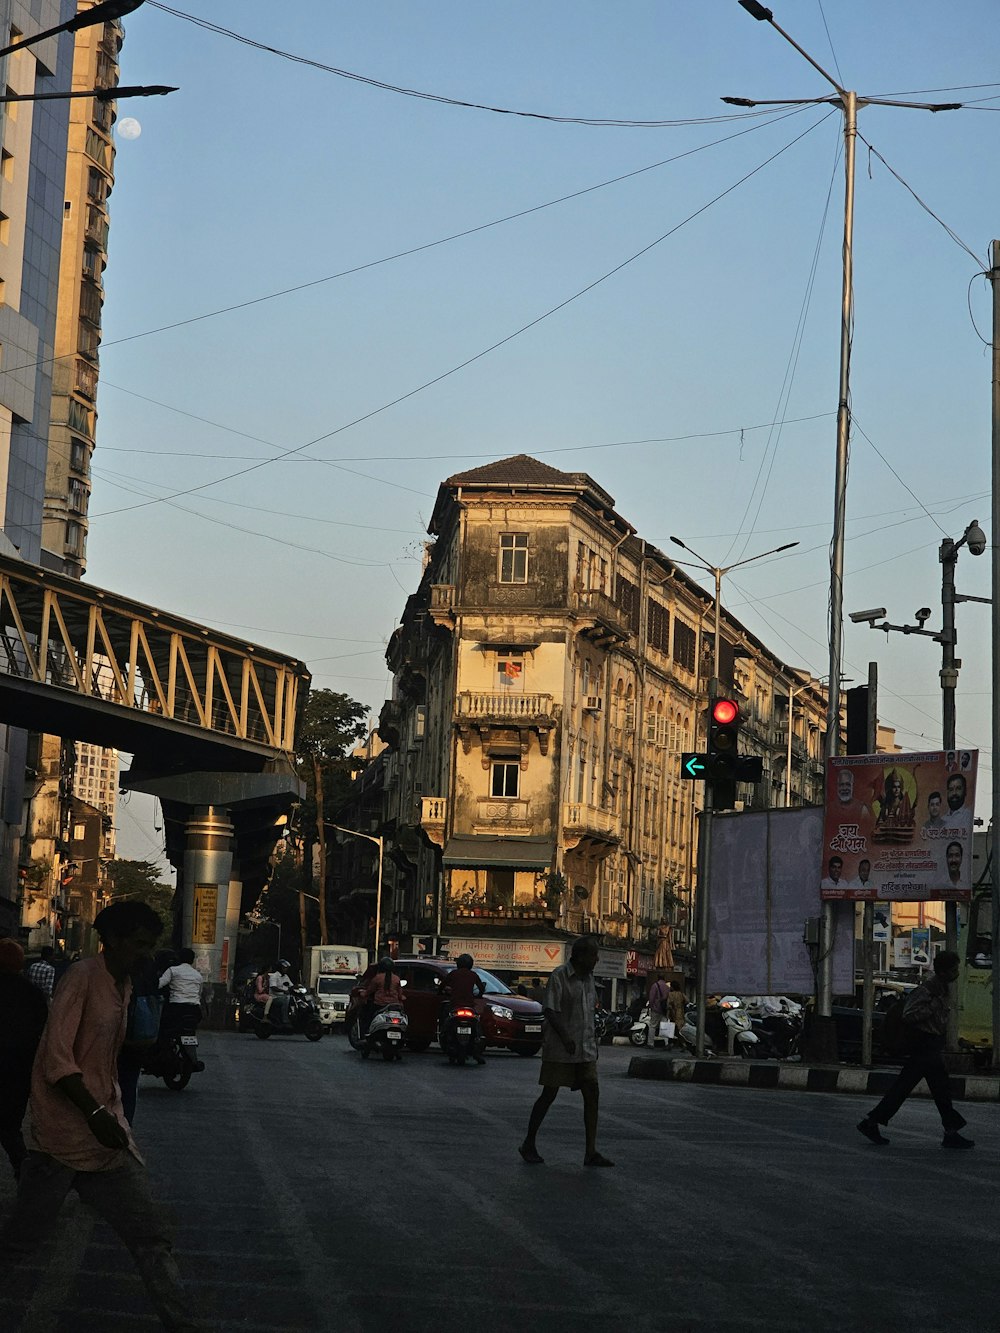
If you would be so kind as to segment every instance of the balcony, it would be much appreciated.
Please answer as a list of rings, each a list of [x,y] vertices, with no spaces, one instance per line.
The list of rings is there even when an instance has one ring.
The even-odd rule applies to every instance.
[[[576,592],[574,609],[577,631],[590,641],[601,647],[610,647],[627,641],[632,633],[627,613],[602,592],[595,589],[581,589]]]
[[[563,806],[563,821],[564,844],[567,851],[579,848],[594,853],[608,854],[621,841],[621,827],[620,818],[615,812],[581,803],[572,803]]]
[[[420,827],[430,842],[439,847],[444,847],[444,836],[447,813],[447,799],[442,797],[422,797],[420,801]]]
[[[511,691],[461,691],[456,698],[455,721],[461,736],[465,754],[471,753],[473,740],[478,733],[483,746],[488,745],[496,732],[513,733],[515,738],[520,737],[519,742],[522,753],[527,755],[529,731],[538,733],[540,754],[547,755],[549,738],[556,725],[553,696],[547,693],[522,693]]]
[[[454,626],[454,609],[456,601],[456,589],[454,585],[432,585],[430,589],[430,597],[429,614],[434,623],[449,629]]]

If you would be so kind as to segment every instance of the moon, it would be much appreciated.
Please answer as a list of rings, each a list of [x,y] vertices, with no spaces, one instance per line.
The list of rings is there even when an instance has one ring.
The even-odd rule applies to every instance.
[[[136,119],[132,117],[126,117],[117,123],[117,132],[118,136],[126,140],[134,140],[140,137],[142,130],[140,122]]]

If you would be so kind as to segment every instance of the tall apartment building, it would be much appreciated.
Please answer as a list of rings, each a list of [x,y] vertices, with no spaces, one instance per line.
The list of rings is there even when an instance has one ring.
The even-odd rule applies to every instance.
[[[85,571],[91,462],[96,436],[96,410],[103,287],[109,231],[108,200],[114,186],[114,102],[83,98],[70,102],[58,287],[58,306],[42,540],[43,562],[70,576],[81,577]],[[73,87],[103,89],[116,87],[119,81],[118,58],[123,39],[121,24],[115,21],[81,29],[76,37],[73,67]],[[79,9],[92,8],[91,0],[81,0]]]
[[[0,549],[36,562],[40,556],[54,358],[69,105],[65,100],[3,104],[0,110]],[[18,859],[24,816],[25,772],[28,738],[25,732],[0,725],[0,931],[14,933],[18,924]],[[71,88],[73,37],[65,33],[3,58],[0,73],[5,90],[21,93],[62,91]],[[76,6],[69,0],[0,0],[0,41],[5,45],[23,34],[48,29],[71,17]]]
[[[661,925],[669,924],[681,951],[690,943],[700,784],[681,779],[679,754],[704,749],[704,716],[714,653],[714,599],[616,512],[613,497],[586,473],[564,473],[523,455],[450,477],[438,490],[423,575],[386,650],[394,691],[382,710],[378,731],[391,749],[380,758],[384,772],[383,823],[393,872],[382,901],[397,907],[385,924],[403,936],[442,932],[456,942],[476,936],[552,939],[557,932],[599,931],[607,944],[651,954]],[[741,788],[748,808],[821,801],[826,698],[818,682],[784,663],[738,621],[723,611],[719,675],[724,689],[741,697],[744,751],[762,756],[765,779],[755,788]]]

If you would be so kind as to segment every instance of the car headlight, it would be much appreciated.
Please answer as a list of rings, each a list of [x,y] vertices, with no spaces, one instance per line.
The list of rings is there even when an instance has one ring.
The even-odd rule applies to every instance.
[[[497,1017],[504,1020],[511,1020],[515,1017],[513,1011],[507,1007],[495,1004],[490,1004],[490,1008],[493,1014]]]

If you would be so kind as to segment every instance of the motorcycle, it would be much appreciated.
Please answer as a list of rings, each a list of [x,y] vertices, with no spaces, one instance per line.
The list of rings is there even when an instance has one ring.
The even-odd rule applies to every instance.
[[[197,1014],[180,1016],[172,1021],[167,1015],[169,1011],[165,1011],[157,1041],[143,1053],[141,1073],[164,1079],[165,1085],[172,1090],[179,1091],[185,1089],[193,1073],[204,1071],[204,1064],[198,1057]],[[197,1006],[182,1006],[190,1009],[197,1010]]]
[[[265,1017],[264,1004],[254,1001],[246,1008],[245,1013],[256,1036],[264,1041],[274,1034],[303,1035],[310,1041],[320,1041],[324,1030],[320,1018],[317,1000],[309,989],[301,985],[296,985],[285,996],[286,1003],[279,1008],[277,1004],[278,997]]]
[[[779,997],[780,1012],[776,1012],[773,1003],[765,1005],[762,998],[746,1002],[745,1008],[751,1019],[752,1028],[759,1040],[761,1056],[768,1058],[794,1060],[799,1058],[799,1046],[803,1026],[800,1005],[784,997]]]
[[[408,1024],[407,1016],[401,1006],[388,1005],[376,1012],[364,1034],[360,1033],[360,1017],[349,1029],[349,1042],[366,1059],[374,1053],[381,1053],[383,1061],[401,1060]]]
[[[707,1041],[715,1054],[737,1054],[742,1058],[760,1058],[760,1039],[753,1031],[751,1018],[743,1007],[739,998],[733,995],[721,996],[718,1004],[707,1007],[705,1029]]]
[[[614,1016],[607,1010],[600,1008],[595,1011],[595,1034],[598,1044],[604,1044],[611,1041],[612,1034],[611,1029],[611,1024]]]
[[[456,1005],[449,1010],[440,1027],[438,1040],[441,1048],[448,1057],[449,1064],[464,1066],[466,1059],[473,1058],[478,1063],[484,1063],[485,1042],[476,1010],[469,1005]]]

